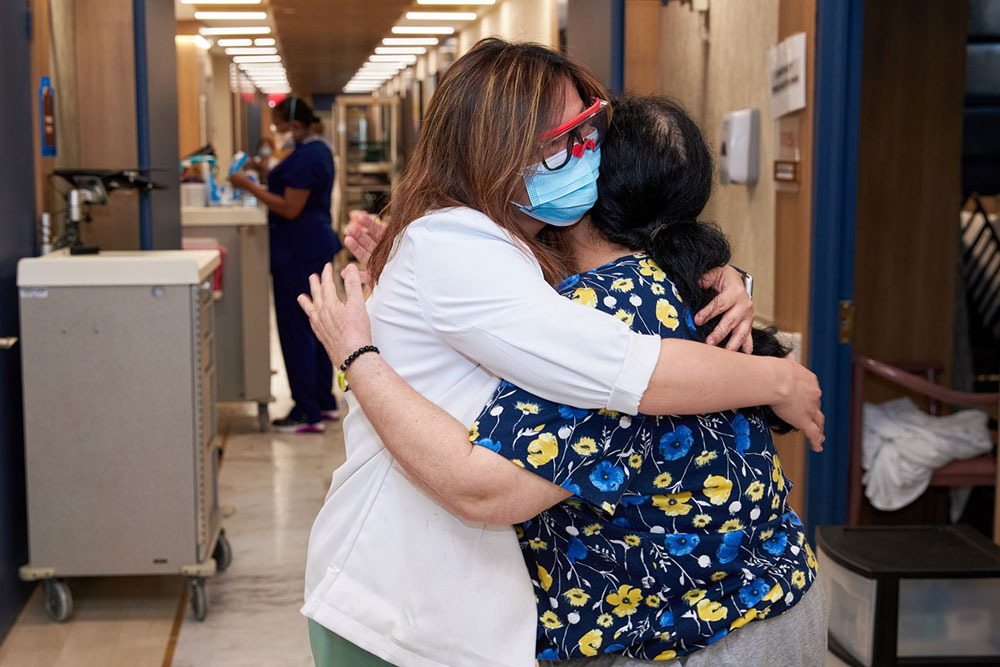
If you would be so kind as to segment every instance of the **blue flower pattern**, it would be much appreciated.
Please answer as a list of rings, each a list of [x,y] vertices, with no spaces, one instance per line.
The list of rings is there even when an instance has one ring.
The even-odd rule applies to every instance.
[[[551,660],[590,657],[610,651],[649,661],[686,655],[720,639],[746,624],[783,613],[796,603],[815,579],[815,557],[805,538],[800,520],[786,504],[791,483],[784,476],[762,411],[755,409],[688,416],[627,416],[608,410],[584,410],[547,401],[503,381],[483,409],[474,428],[477,442],[571,492],[574,496],[515,528],[537,593],[539,619],[538,658]],[[647,256],[638,253],[566,280],[559,290],[566,296],[619,317],[640,333],[700,341],[691,316],[667,276]],[[552,447],[544,457],[532,456],[541,440]]]

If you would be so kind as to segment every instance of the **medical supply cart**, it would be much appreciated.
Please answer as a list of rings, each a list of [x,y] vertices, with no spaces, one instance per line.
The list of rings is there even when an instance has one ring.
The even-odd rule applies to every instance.
[[[42,257],[22,259],[18,265],[22,344],[30,563],[19,570],[22,580],[43,581],[45,609],[52,620],[63,621],[72,616],[73,602],[65,577],[124,575],[182,574],[187,577],[194,616],[202,621],[209,609],[204,579],[228,568],[232,553],[221,527],[217,481],[219,452],[216,434],[215,332],[211,277],[220,260],[218,251],[106,252],[76,255],[63,250]]]
[[[218,247],[222,253],[221,280],[217,281],[215,308],[217,325],[216,344],[218,357],[217,398],[219,402],[253,402],[257,404],[260,430],[265,433],[270,427],[269,411],[271,378],[269,324],[269,231],[265,208],[235,206],[231,207],[199,207],[183,208],[181,218],[185,247]]]

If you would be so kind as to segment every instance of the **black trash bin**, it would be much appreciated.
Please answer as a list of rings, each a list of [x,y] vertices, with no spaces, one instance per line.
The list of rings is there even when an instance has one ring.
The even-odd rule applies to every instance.
[[[1000,665],[1000,548],[967,526],[846,527],[842,526],[821,526],[816,531],[819,565],[830,608],[829,637],[830,663],[862,667],[890,667],[919,664],[925,667],[950,667],[954,665]]]

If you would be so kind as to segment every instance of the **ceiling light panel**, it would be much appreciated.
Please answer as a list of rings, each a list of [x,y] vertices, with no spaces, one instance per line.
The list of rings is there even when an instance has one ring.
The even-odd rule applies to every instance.
[[[267,16],[266,12],[204,11],[196,11],[193,17],[197,20],[266,20]]]
[[[491,6],[495,4],[497,0],[417,0],[417,5],[466,5]]]
[[[380,47],[376,47],[375,52],[378,55],[422,55],[427,53],[426,47],[391,47],[384,46]]]
[[[373,55],[369,57],[369,61],[374,63],[383,62],[387,62],[406,63],[411,64],[416,62],[416,55]]]
[[[217,40],[217,44],[221,47],[250,47],[254,42],[248,38],[224,38]]]
[[[455,31],[454,27],[440,26],[395,26],[391,29],[393,34],[404,35],[452,35]]]
[[[246,48],[238,47],[224,49],[227,55],[273,55],[277,53],[277,49],[274,47],[250,47]]]
[[[258,38],[253,41],[255,46],[274,46],[276,42],[274,38]]]
[[[199,29],[199,34],[208,36],[217,35],[259,35],[270,34],[271,28],[267,26],[244,26],[240,27],[204,27]]]
[[[236,63],[265,63],[270,62],[277,63],[281,61],[280,56],[276,55],[250,55],[246,56],[237,56],[232,59]]]
[[[406,13],[406,20],[454,21],[464,21],[475,20],[478,15],[474,12],[432,12],[412,11]]]
[[[434,46],[438,44],[439,40],[433,37],[396,38],[389,37],[382,39],[382,43],[386,46]]]

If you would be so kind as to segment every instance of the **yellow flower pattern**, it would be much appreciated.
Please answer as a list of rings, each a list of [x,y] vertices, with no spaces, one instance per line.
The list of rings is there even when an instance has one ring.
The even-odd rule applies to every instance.
[[[655,312],[657,320],[665,327],[671,330],[676,330],[680,323],[678,316],[678,309],[666,299],[658,299],[656,303],[656,308]]]
[[[638,603],[642,600],[643,595],[641,590],[627,585],[621,585],[618,590],[607,595],[606,600],[609,604],[613,605],[612,613],[618,617],[622,617],[633,614],[637,611]]]
[[[670,516],[686,515],[691,511],[693,506],[688,503],[692,495],[689,491],[680,493],[667,495],[656,495],[652,496],[652,501],[655,506],[663,510],[664,513]]]
[[[555,436],[549,433],[544,433],[530,443],[527,449],[529,453],[527,460],[533,467],[537,468],[548,463],[558,454],[558,444]]]
[[[593,629],[584,634],[581,638],[578,643],[580,649],[580,653],[584,656],[591,657],[597,654],[602,642],[602,632],[597,629]]]
[[[707,496],[712,504],[718,506],[723,504],[729,499],[732,488],[732,482],[727,478],[716,475],[710,475],[705,479],[703,494]]]
[[[685,416],[631,416],[611,409],[586,410],[548,401],[503,380],[470,429],[470,439],[569,491],[572,497],[514,528],[536,590],[540,659],[593,658],[608,651],[643,660],[670,661],[706,646],[710,640],[786,610],[798,602],[816,576],[816,560],[797,515],[788,507],[789,484],[775,451],[763,410],[754,409]],[[569,279],[559,288],[563,296],[625,322],[635,332],[669,338],[701,340],[689,310],[666,273],[650,258],[639,253]]]
[[[573,294],[572,299],[583,306],[594,308],[597,304],[597,296],[595,290],[591,288],[579,288]]]

